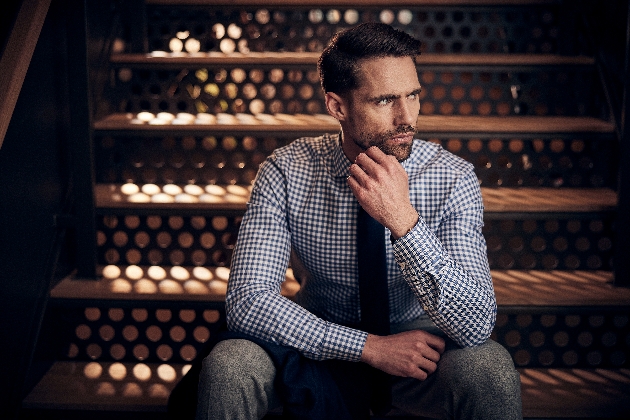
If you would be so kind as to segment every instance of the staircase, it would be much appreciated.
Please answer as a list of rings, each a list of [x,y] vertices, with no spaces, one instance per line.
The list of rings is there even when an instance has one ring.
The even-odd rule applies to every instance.
[[[315,65],[320,51],[333,33],[351,24],[375,20],[392,24],[421,38],[424,50],[417,63],[422,90],[418,137],[438,144],[475,164],[486,208],[484,229],[499,309],[493,338],[508,348],[521,375],[525,418],[627,418],[630,414],[630,293],[613,274],[620,147],[606,93],[574,3],[550,0],[406,1],[272,1],[261,7],[245,0],[226,2],[148,0],[132,2],[112,11],[106,58],[95,70],[93,138],[94,186],[80,195],[94,206],[93,230],[76,253],[88,264],[53,287],[42,331],[59,344],[57,358],[23,402],[23,419],[90,417],[164,418],[168,394],[224,320],[223,306],[232,251],[257,167],[272,150],[304,135],[339,131],[336,121],[326,115]],[[290,298],[300,287],[289,267],[283,293]]]

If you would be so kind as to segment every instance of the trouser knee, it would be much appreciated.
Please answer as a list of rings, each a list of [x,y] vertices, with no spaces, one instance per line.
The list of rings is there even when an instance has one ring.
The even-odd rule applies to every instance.
[[[269,402],[274,400],[273,382],[275,377],[275,366],[267,354],[262,348],[250,341],[237,339],[221,341],[213,349],[207,357],[203,360],[199,383],[197,419],[242,418],[254,419],[263,417],[269,408]],[[239,414],[233,413],[234,409],[242,412]]]

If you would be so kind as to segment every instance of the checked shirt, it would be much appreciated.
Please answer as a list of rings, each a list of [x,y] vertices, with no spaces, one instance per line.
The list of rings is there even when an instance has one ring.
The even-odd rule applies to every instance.
[[[359,324],[360,314],[356,238],[356,221],[359,205],[347,184],[350,162],[342,151],[339,135],[325,135],[315,138],[301,138],[274,152],[260,167],[239,232],[231,268],[226,304],[228,328],[272,342],[297,348],[307,357],[318,360],[333,359],[359,361],[368,334],[350,326]],[[487,259],[486,243],[482,234],[483,206],[478,181],[471,164],[430,142],[415,140],[411,156],[402,164],[408,174],[411,202],[421,218],[408,234],[392,243],[386,230],[390,323],[408,322],[426,313],[440,329],[463,348],[484,343],[493,329],[496,315],[496,302]],[[301,279],[301,288],[294,301],[281,296],[280,291],[292,253],[298,258],[308,275]]]

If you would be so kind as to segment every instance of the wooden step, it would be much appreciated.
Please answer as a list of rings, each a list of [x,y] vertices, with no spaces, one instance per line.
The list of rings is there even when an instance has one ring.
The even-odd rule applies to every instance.
[[[237,210],[244,211],[252,186],[230,185],[191,185],[119,184],[96,184],[95,189],[96,207],[103,209],[134,209],[146,211],[159,210],[189,210],[193,211],[216,210]],[[504,188],[481,187],[486,213],[515,213],[602,212],[614,211],[617,204],[617,195],[615,191],[605,188]]]
[[[225,267],[212,268],[194,267],[165,267],[115,266],[111,265],[99,268],[100,280],[85,280],[68,277],[60,282],[51,292],[52,299],[85,300],[91,301],[106,300],[143,301],[188,301],[221,302],[225,299],[229,269]],[[498,306],[630,306],[630,289],[613,286],[613,273],[605,271],[585,271],[491,270]],[[292,297],[299,290],[299,286],[291,269],[288,268],[282,290],[283,296]]]
[[[320,56],[320,52],[264,52],[234,53],[209,52],[203,53],[173,53],[157,51],[144,54],[130,54],[126,53],[114,54],[110,57],[110,62],[118,66],[137,67],[151,66],[170,67],[220,65],[272,65],[281,67],[288,65],[311,65],[315,66]],[[539,66],[549,66],[594,65],[594,58],[586,56],[568,56],[549,54],[448,54],[422,53],[417,60],[417,65],[426,66],[480,66],[487,67],[494,66],[505,67],[516,66],[520,67]]]
[[[165,412],[168,395],[187,370],[189,365],[116,363],[108,362],[55,362],[49,371],[26,398],[23,402],[24,409],[125,411]],[[561,418],[578,417],[614,417],[630,414],[630,369],[607,370],[603,369],[518,369],[521,375],[523,410],[524,417],[557,417]]]
[[[167,118],[161,118],[156,114],[147,113],[130,113],[112,114],[94,123],[95,130],[116,132],[127,131],[155,133],[192,132],[229,132],[233,134],[240,133],[294,133],[298,135],[305,133],[315,133],[336,132],[340,129],[337,120],[326,114],[306,115],[272,114],[218,114],[186,114],[174,119],[178,115],[171,115]],[[429,136],[452,133],[453,135],[486,133],[491,134],[535,133],[544,134],[589,133],[613,134],[615,129],[613,123],[593,117],[527,116],[459,116],[423,115],[418,118],[417,125],[418,137],[425,138]]]
[[[557,4],[559,0],[416,0],[412,3],[417,6],[505,6]],[[248,6],[246,5],[260,6],[261,2],[257,0],[187,0],[183,2],[179,0],[145,0],[146,4],[165,5],[178,5],[182,4],[193,5],[207,5],[222,6],[228,4],[238,6]],[[311,6],[315,7],[332,6],[340,7],[347,6],[351,6],[356,7],[357,3],[355,0],[322,0],[318,1],[310,0],[268,0],[264,2],[265,6]],[[388,7],[401,6],[409,6],[410,0],[390,0],[386,2]],[[382,6],[385,4],[383,0],[361,0],[361,6]]]

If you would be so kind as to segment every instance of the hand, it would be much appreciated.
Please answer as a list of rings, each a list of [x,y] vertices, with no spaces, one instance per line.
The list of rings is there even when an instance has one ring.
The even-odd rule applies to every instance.
[[[445,348],[445,342],[443,338],[421,330],[413,330],[387,336],[368,335],[361,358],[363,362],[392,375],[403,377],[412,377],[422,381],[435,371],[439,360]]]
[[[367,150],[357,156],[355,163],[350,166],[349,171],[348,184],[361,206],[375,219],[390,230],[392,234],[396,239],[406,234],[418,222],[418,214],[411,204],[409,194],[408,177],[403,167],[394,156],[388,155],[373,145]]]

